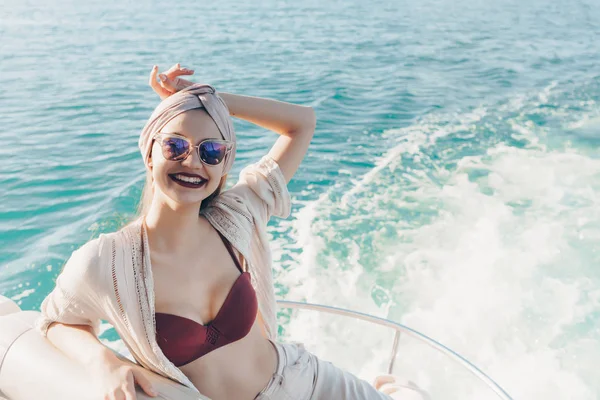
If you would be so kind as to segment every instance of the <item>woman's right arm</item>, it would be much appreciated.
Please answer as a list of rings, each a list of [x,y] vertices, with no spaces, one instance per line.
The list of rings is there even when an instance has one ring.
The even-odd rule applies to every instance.
[[[47,332],[47,339],[64,354],[83,367],[96,383],[96,387],[103,400],[136,400],[135,386],[136,382],[149,396],[153,397],[157,395],[149,379],[145,376],[142,368],[120,360],[113,351],[105,346],[98,340],[90,326],[84,325],[69,325],[54,323],[49,328]]]
[[[154,397],[152,385],[140,367],[121,360],[108,348],[98,340],[99,328],[103,313],[100,306],[102,302],[102,270],[106,260],[102,260],[103,248],[102,239],[98,238],[87,243],[72,254],[58,278],[54,289],[44,300],[41,307],[41,315],[36,324],[36,328],[60,351],[87,371],[95,383],[95,390],[103,400],[135,400],[135,383],[137,382],[149,396]]]
[[[54,323],[48,328],[47,335],[47,339],[65,355],[87,369],[93,369],[96,363],[106,361],[111,361],[113,358],[118,360],[114,353],[100,342],[95,335],[91,327],[86,325],[69,325],[58,323]]]

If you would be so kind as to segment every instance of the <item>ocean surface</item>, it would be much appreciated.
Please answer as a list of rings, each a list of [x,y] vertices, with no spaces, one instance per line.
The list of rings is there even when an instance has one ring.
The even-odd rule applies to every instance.
[[[211,83],[222,91],[274,98],[315,107],[319,123],[308,154],[289,188],[294,203],[291,217],[270,221],[277,296],[281,298],[340,306],[392,319],[427,334],[475,363],[516,399],[600,399],[600,154],[600,8],[595,0],[511,0],[329,1],[191,2],[183,5],[165,2],[37,0],[3,0],[0,23],[0,293],[18,302],[23,309],[37,309],[72,251],[100,233],[113,231],[134,215],[144,179],[144,168],[136,143],[140,131],[159,99],[146,84],[153,63],[164,70],[177,61],[196,70],[195,81]],[[301,340],[314,352],[368,379],[385,370],[393,336],[388,331],[307,312],[292,316],[281,312],[281,333],[291,340]],[[428,389],[435,399],[495,399],[492,393],[457,365],[403,335],[394,371]],[[278,135],[236,119],[239,152],[228,186],[233,184],[241,168],[265,155]],[[101,339],[119,348],[115,332],[106,327]]]

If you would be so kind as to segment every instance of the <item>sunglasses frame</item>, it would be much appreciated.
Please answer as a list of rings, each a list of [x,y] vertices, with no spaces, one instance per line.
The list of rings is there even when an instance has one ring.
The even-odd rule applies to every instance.
[[[167,133],[159,132],[153,137],[153,141],[159,139],[166,137],[173,137],[181,139],[187,141],[189,145],[189,151],[183,157],[183,155],[175,159],[170,159],[164,156],[164,150],[161,142],[161,151],[164,158],[169,161],[174,161],[178,162],[186,160],[192,153],[195,148],[201,162],[206,165],[211,166],[216,166],[222,163],[233,148],[234,142],[222,139],[216,139],[208,138],[203,140],[195,146],[190,139],[185,136],[175,133]],[[209,164],[203,160],[200,154],[200,146],[206,142],[210,142],[222,144],[226,144],[226,150],[225,154],[223,158],[219,163],[215,164]]]

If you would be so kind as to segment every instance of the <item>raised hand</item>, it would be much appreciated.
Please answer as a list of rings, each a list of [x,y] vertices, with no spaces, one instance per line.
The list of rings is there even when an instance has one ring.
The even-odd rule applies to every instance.
[[[149,84],[152,88],[160,97],[163,100],[173,94],[195,83],[181,78],[179,76],[194,75],[194,70],[182,68],[178,62],[167,71],[160,74],[158,74],[158,68],[156,65],[152,68],[150,76]]]

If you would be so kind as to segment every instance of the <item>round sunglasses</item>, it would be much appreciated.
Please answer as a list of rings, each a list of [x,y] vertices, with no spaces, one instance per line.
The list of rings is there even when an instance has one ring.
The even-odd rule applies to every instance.
[[[202,140],[199,144],[194,146],[192,142],[187,137],[172,133],[159,133],[153,138],[159,143],[164,158],[170,161],[183,161],[189,156],[194,148],[196,149],[200,160],[205,164],[212,166],[220,164],[233,147],[233,142],[225,140],[215,139],[208,139]]]

